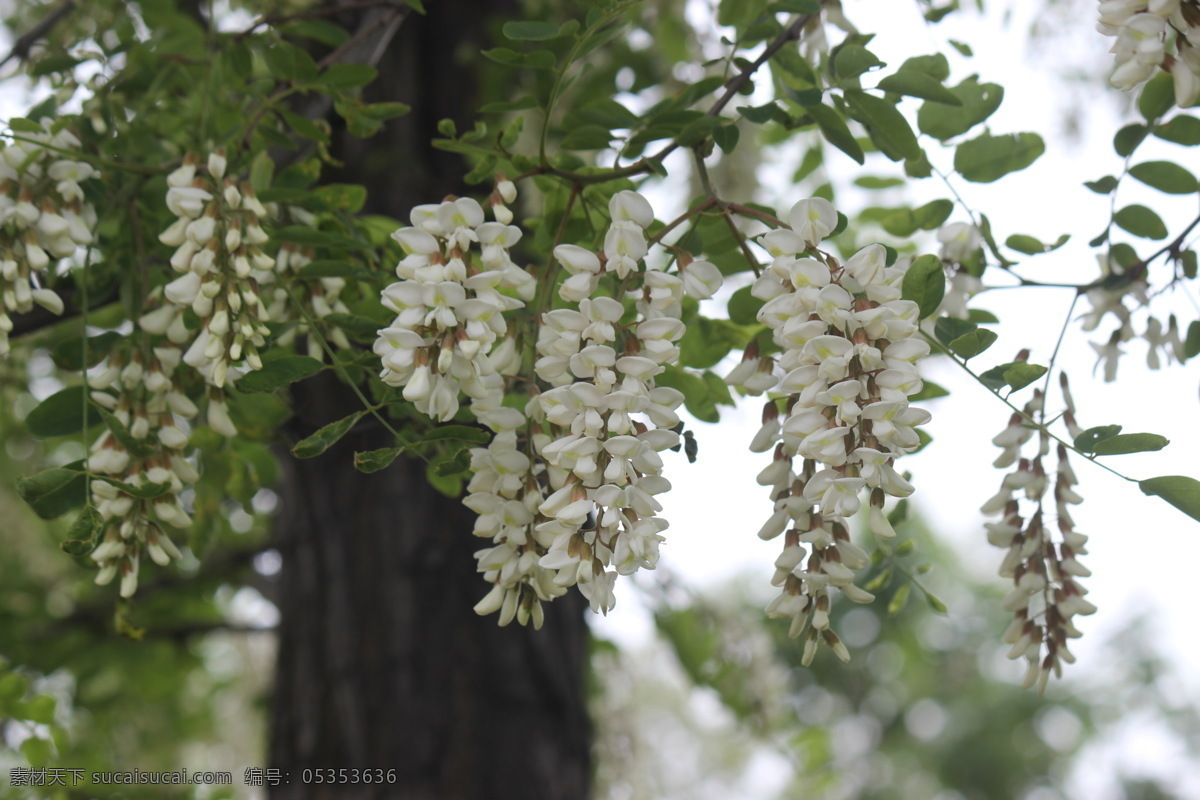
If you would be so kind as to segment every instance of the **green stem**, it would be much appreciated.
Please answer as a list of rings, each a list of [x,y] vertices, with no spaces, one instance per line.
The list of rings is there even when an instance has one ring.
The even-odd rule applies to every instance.
[[[1098,461],[1094,455],[1087,454],[1076,448],[1072,442],[1068,442],[1049,430],[1047,426],[1039,422],[1019,408],[996,390],[986,384],[967,364],[939,342],[922,332],[922,335],[934,350],[947,356],[988,391],[1026,421],[1034,428],[1045,433],[1071,451],[1122,479],[1131,482],[1138,483],[1137,479],[1129,477]]]

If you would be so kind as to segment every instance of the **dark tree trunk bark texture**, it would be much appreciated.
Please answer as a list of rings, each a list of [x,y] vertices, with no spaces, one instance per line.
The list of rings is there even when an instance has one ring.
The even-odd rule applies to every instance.
[[[488,588],[476,571],[472,553],[487,543],[472,536],[473,514],[458,501],[438,494],[425,481],[423,463],[401,459],[382,472],[365,476],[352,469],[352,452],[386,446],[385,432],[364,425],[316,460],[286,461],[277,536],[284,563],[278,594],[281,616],[277,677],[271,720],[270,762],[287,782],[270,789],[273,800],[374,799],[433,800],[581,800],[588,796],[590,731],[585,708],[586,632],[582,602],[574,592],[549,606],[544,629],[497,628],[494,616],[480,619],[471,609]],[[502,3],[434,0],[428,17],[410,16],[382,59],[375,99],[410,103],[414,112],[366,143],[345,142],[338,153],[347,166],[336,178],[367,184],[373,211],[405,220],[413,203],[434,202],[459,189],[462,163],[427,146],[439,118],[451,117],[464,124],[475,100],[473,88],[488,18]],[[358,400],[334,379],[302,383],[294,394],[295,412],[288,434],[298,438],[359,408]],[[383,771],[384,783],[351,783],[355,770]]]

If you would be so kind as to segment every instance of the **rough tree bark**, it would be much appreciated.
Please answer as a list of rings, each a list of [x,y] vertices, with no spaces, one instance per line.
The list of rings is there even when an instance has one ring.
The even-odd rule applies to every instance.
[[[277,540],[283,559],[278,598],[282,619],[271,737],[270,765],[282,769],[290,782],[270,790],[274,800],[345,798],[580,800],[588,795],[590,735],[584,702],[586,632],[582,604],[574,593],[549,607],[544,629],[497,628],[494,617],[478,618],[471,609],[485,590],[471,554],[484,543],[470,535],[472,516],[458,501],[438,494],[425,481],[422,463],[400,460],[383,472],[365,476],[352,469],[352,452],[386,446],[382,431],[364,427],[319,458],[286,464]],[[414,112],[364,144],[342,143],[338,153],[347,166],[337,179],[367,184],[372,211],[404,219],[413,203],[435,201],[459,188],[462,163],[427,146],[437,120],[446,116],[465,122],[475,99],[472,92],[488,14],[506,3],[444,0],[428,4],[429,17],[410,16],[382,59],[376,98],[409,102]],[[305,382],[294,394],[295,412],[290,433],[297,438],[360,407],[357,400],[334,379]],[[395,769],[396,784],[303,783],[305,768]]]

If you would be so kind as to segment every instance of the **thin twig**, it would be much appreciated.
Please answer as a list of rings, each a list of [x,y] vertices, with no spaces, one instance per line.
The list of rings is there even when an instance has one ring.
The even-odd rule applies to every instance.
[[[0,62],[0,69],[11,60],[16,59],[24,60],[28,57],[34,44],[49,33],[55,25],[75,9],[75,0],[65,0],[29,31],[17,39],[9,53]]]

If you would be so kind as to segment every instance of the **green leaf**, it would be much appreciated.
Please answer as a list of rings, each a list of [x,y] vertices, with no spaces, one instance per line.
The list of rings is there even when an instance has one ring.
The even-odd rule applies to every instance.
[[[350,338],[363,343],[373,343],[378,337],[378,331],[382,328],[387,327],[387,323],[381,323],[371,319],[357,315],[342,313],[336,313],[325,316],[323,321],[336,326],[344,331]]]
[[[1119,227],[1133,235],[1154,240],[1166,239],[1168,233],[1167,228],[1157,213],[1145,206],[1138,204],[1133,204],[1123,208],[1114,215],[1113,220]]]
[[[949,343],[949,349],[965,360],[969,359],[987,350],[998,338],[997,334],[989,330],[983,329],[978,329],[958,337]]]
[[[1189,325],[1184,344],[1184,356],[1187,360],[1200,354],[1200,321],[1193,321]]]
[[[920,318],[924,319],[935,313],[944,296],[945,288],[945,275],[940,258],[926,254],[916,259],[905,274],[902,283],[902,297],[916,303],[920,309]]]
[[[599,125],[585,124],[574,128],[567,132],[560,142],[562,148],[570,150],[598,150],[608,148],[614,138],[607,127]]]
[[[808,113],[816,122],[824,139],[861,165],[865,160],[865,155],[861,147],[853,136],[841,114],[833,108],[823,105],[815,105],[808,108]]]
[[[1165,123],[1154,128],[1154,134],[1163,140],[1186,146],[1200,145],[1200,119],[1184,114],[1178,114]]]
[[[712,132],[714,143],[726,154],[732,153],[738,144],[740,137],[740,131],[736,124],[726,124],[716,128]]]
[[[1148,134],[1149,130],[1145,125],[1134,123],[1123,127],[1114,135],[1113,144],[1114,150],[1118,156],[1125,157],[1131,154],[1140,144]]]
[[[519,41],[543,41],[556,38],[559,34],[559,27],[549,22],[534,20],[526,20],[524,21],[510,21],[505,23],[502,28],[503,35],[510,40]]]
[[[17,479],[16,486],[19,495],[42,519],[53,519],[85,503],[85,475],[80,468],[59,467]],[[77,462],[77,466],[81,467],[83,462]]]
[[[542,70],[552,70],[556,68],[557,61],[553,53],[547,50],[540,50],[529,53],[518,53],[508,48],[494,48],[489,50],[485,50],[480,53],[488,59],[507,66],[520,67]]]
[[[105,523],[97,509],[92,506],[87,506],[73,522],[67,534],[68,538],[60,543],[60,549],[72,556],[81,557],[89,555],[99,543],[99,538],[103,531]]]
[[[289,355],[264,363],[262,369],[247,373],[238,380],[237,389],[246,392],[261,392],[270,391],[310,377],[326,368],[323,362],[307,356]]]
[[[354,468],[364,473],[373,473],[381,470],[391,465],[396,458],[405,448],[401,447],[394,447],[362,452],[355,452],[354,457]]]
[[[857,78],[873,68],[885,66],[885,63],[878,59],[873,53],[863,46],[855,44],[847,44],[836,49],[832,64],[834,73],[838,78],[845,79]]]
[[[1015,391],[1022,389],[1040,378],[1048,371],[1047,367],[1025,362],[1014,362],[1005,369],[1003,374],[1005,382]]]
[[[19,716],[24,719],[39,724],[49,724],[53,722],[56,705],[56,699],[48,695],[37,695],[23,705],[22,712]]]
[[[857,90],[846,90],[845,99],[859,121],[866,127],[873,143],[891,160],[920,159],[922,152],[915,135],[904,116],[892,103]]]
[[[959,337],[978,330],[978,325],[973,322],[952,317],[943,317],[936,320],[934,330],[936,338],[942,343],[947,345]]]
[[[311,458],[323,453],[331,446],[347,434],[364,415],[366,411],[357,411],[348,416],[324,426],[292,447],[291,453],[298,458]]]
[[[281,30],[288,36],[305,38],[316,41],[331,47],[338,47],[347,41],[349,35],[346,30],[339,26],[324,20],[299,20],[283,26]],[[248,71],[243,77],[248,76]]]
[[[46,767],[51,760],[53,749],[49,740],[31,736],[20,743],[20,751],[29,764],[35,767]]]
[[[490,432],[484,428],[464,425],[449,424],[439,426],[432,429],[421,438],[422,442],[453,440],[459,440],[479,444],[486,444],[491,440],[492,436]]]
[[[84,386],[74,386],[60,391],[49,397],[29,412],[26,418],[26,424],[30,432],[36,436],[43,438],[76,434],[83,429],[85,400],[88,389]],[[99,417],[91,414],[90,421],[93,425],[99,422]]]
[[[966,180],[982,183],[990,183],[1010,173],[1024,169],[1032,164],[1045,151],[1044,143],[1040,136],[1034,133],[1008,134],[997,136],[986,133],[976,138],[958,145],[955,152],[954,167]]]
[[[124,335],[115,331],[107,331],[101,334],[83,339],[72,339],[63,342],[53,348],[51,356],[58,368],[69,371],[81,371],[100,362],[116,344],[124,339]],[[84,348],[86,342],[86,361]]]
[[[1145,85],[1138,100],[1138,109],[1148,121],[1152,121],[1162,116],[1173,106],[1175,97],[1174,78],[1169,74],[1161,71]]]
[[[1038,255],[1058,249],[1070,239],[1069,234],[1063,234],[1054,244],[1047,244],[1032,236],[1021,234],[1015,234],[1008,237],[1005,243],[1009,248],[1028,255]]]
[[[277,41],[266,49],[266,61],[274,77],[282,81],[289,81],[310,82],[318,76],[318,68],[314,60],[307,52],[300,48],[283,41]]]
[[[1156,496],[1160,497],[1194,519],[1200,521],[1200,481],[1184,476],[1162,476],[1139,481],[1139,487],[1143,493],[1149,496]]]
[[[929,55],[911,57],[905,60],[900,68],[899,72],[913,72],[925,75],[939,82],[945,81],[950,75],[950,65],[944,54],[938,53]],[[955,101],[955,105],[961,104]]]
[[[1084,431],[1075,438],[1073,444],[1076,449],[1084,453],[1092,453],[1100,442],[1118,435],[1122,428],[1119,424],[1092,427]]]
[[[1084,185],[1092,191],[1101,194],[1109,194],[1116,188],[1119,182],[1117,178],[1110,175],[1108,175],[1094,181],[1085,182]]]
[[[906,184],[902,178],[890,177],[872,176],[868,175],[855,178],[853,182],[857,187],[873,190],[879,190],[897,187]]]
[[[468,448],[462,448],[452,454],[447,458],[436,462],[434,466],[435,472],[438,476],[448,476],[461,474],[469,468],[470,462],[470,453]]]
[[[1163,449],[1170,441],[1161,435],[1146,433],[1134,433],[1132,434],[1119,434],[1103,439],[1094,446],[1093,451],[1096,456],[1112,455],[1156,451]]]
[[[934,230],[940,227],[954,210],[952,201],[944,199],[938,199],[930,202],[916,209],[900,209],[885,217],[881,220],[881,224],[887,232],[899,237],[906,238],[910,236],[918,230]]]
[[[757,321],[757,313],[765,303],[751,294],[752,286],[746,286],[734,292],[730,299],[727,307],[730,321],[740,325],[754,325]],[[1192,323],[1199,326],[1200,323]]]
[[[377,76],[379,72],[375,68],[365,64],[335,63],[319,76],[318,82],[335,89],[345,90],[362,87],[372,82]]]
[[[28,119],[19,117],[9,118],[7,125],[13,132],[27,134],[31,133],[38,134],[45,134],[45,131],[40,124]]]
[[[903,95],[924,99],[952,106],[963,106],[963,101],[958,96],[942,85],[940,81],[925,73],[913,71],[906,71],[902,70],[881,80],[877,88]]]
[[[918,112],[918,126],[921,131],[942,141],[961,135],[991,116],[1002,102],[1004,94],[1003,86],[992,83],[979,84],[977,78],[973,76],[948,90],[961,101],[961,106],[951,106],[944,103],[930,101],[923,104]]]
[[[1191,172],[1176,163],[1168,161],[1148,161],[1129,167],[1129,174],[1146,185],[1168,194],[1189,194],[1197,191],[1197,181]]]

